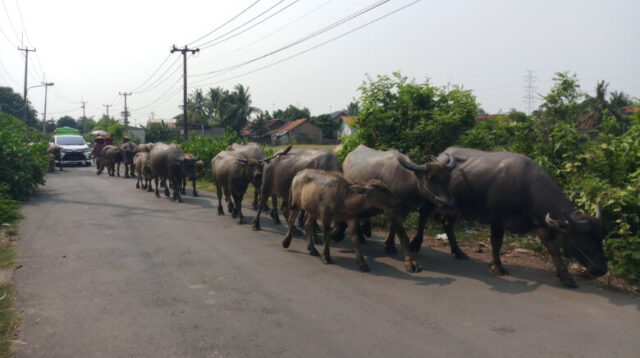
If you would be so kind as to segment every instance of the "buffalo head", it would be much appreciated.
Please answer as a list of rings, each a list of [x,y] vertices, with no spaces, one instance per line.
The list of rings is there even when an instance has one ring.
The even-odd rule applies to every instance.
[[[421,165],[417,165],[406,159],[403,156],[396,152],[397,159],[401,165],[415,174],[418,180],[418,189],[420,197],[440,207],[447,208],[452,208],[454,205],[454,201],[449,191],[448,185],[452,169],[455,167],[455,158],[451,159],[448,164],[444,164],[437,161],[429,161]]]
[[[555,219],[551,217],[550,212],[546,214],[545,221],[549,227],[564,238],[564,250],[567,255],[574,258],[587,268],[590,275],[595,276],[601,276],[607,273],[608,269],[602,246],[604,235],[601,220],[601,212],[598,205],[595,217],[578,211],[569,215],[563,213],[564,219]]]
[[[181,159],[182,168],[184,176],[190,180],[196,180],[198,175],[197,164],[195,164],[199,161],[199,157],[193,157],[190,155],[185,155],[183,159]]]
[[[379,209],[391,208],[392,210],[398,207],[402,204],[401,200],[391,192],[387,186],[380,180],[374,179],[366,182],[350,185],[349,190],[364,196],[364,200],[368,207]]]
[[[256,183],[261,183],[263,172],[263,163],[260,161],[252,158],[246,159],[241,159],[239,158],[235,160],[241,166],[243,171],[245,172],[247,177],[251,176],[251,182]]]

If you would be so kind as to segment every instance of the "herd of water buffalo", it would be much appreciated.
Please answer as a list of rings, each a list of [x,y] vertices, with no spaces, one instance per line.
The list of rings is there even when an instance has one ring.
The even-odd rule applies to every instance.
[[[394,238],[397,236],[404,252],[406,271],[416,272],[422,269],[412,255],[420,250],[427,218],[432,217],[442,221],[454,257],[460,259],[469,258],[458,246],[453,227],[458,216],[489,222],[492,251],[491,272],[502,275],[508,274],[501,261],[500,254],[505,229],[515,233],[535,231],[551,255],[561,283],[572,288],[576,286],[561,256],[562,252],[578,260],[594,276],[604,275],[608,269],[602,246],[604,236],[599,208],[594,216],[576,211],[551,177],[531,159],[523,155],[509,152],[490,152],[452,147],[421,165],[413,163],[407,156],[396,151],[380,151],[361,145],[347,156],[342,165],[333,153],[316,149],[296,150],[289,147],[268,158],[258,144],[251,143],[244,145],[234,144],[214,157],[211,163],[218,201],[218,215],[224,215],[223,198],[230,214],[241,224],[245,223],[242,211],[242,199],[250,183],[256,188],[252,206],[257,212],[253,225],[253,230],[260,230],[261,212],[269,207],[267,201],[271,197],[271,218],[279,224],[278,197],[282,199],[281,209],[288,222],[288,230],[282,245],[289,248],[293,234],[298,231],[296,221],[306,229],[309,254],[320,257],[324,263],[331,263],[329,244],[331,240],[340,241],[349,228],[358,267],[364,271],[370,270],[360,250],[360,243],[371,234],[368,218],[383,212],[391,226],[384,246],[388,254],[396,253]],[[119,174],[119,159],[125,164],[125,177],[137,175],[136,187],[152,191],[152,181],[155,181],[155,194],[159,196],[159,181],[168,197],[172,191],[173,198],[180,203],[188,180],[193,182],[193,194],[197,196],[196,179],[204,170],[204,162],[183,152],[177,145],[160,143],[138,145],[126,143],[113,153],[104,152],[104,164],[112,176],[116,165]],[[410,241],[403,226],[403,221],[411,211],[420,211],[417,235]],[[321,224],[324,243],[322,255],[314,247],[318,220]]]

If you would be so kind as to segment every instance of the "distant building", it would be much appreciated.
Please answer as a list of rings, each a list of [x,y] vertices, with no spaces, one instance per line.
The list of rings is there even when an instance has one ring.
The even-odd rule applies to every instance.
[[[295,142],[297,143],[314,144],[322,144],[322,129],[308,121],[307,119],[299,119],[294,121],[286,123],[286,124],[279,128],[271,131],[269,133],[273,144],[287,144]]]
[[[125,132],[130,134],[140,139],[140,143],[145,143],[145,133],[146,129],[142,127],[136,127],[128,126],[125,128]]]
[[[475,121],[478,122],[482,122],[486,120],[491,119],[496,117],[496,115],[479,115],[475,117]]]
[[[176,128],[176,119],[149,119],[146,124],[146,128],[151,128],[149,127],[153,124],[160,124],[163,122],[170,128]]]
[[[631,107],[623,107],[622,109],[622,113],[626,116],[630,116],[636,113],[636,112],[640,112],[640,106],[635,106]]]
[[[268,133],[284,126],[285,122],[277,119],[272,120],[266,120],[265,123],[266,133],[263,135],[259,135],[255,132],[253,127],[255,123],[255,121],[248,122],[245,126],[240,132],[241,136],[250,140],[250,141],[262,143],[271,143],[271,137]]]
[[[339,138],[351,135],[355,130],[354,122],[353,121],[353,117],[349,116],[346,112],[342,111],[337,111],[330,114],[332,119],[336,122],[340,124],[337,133],[337,137]]]
[[[205,125],[204,128],[202,125],[194,123],[188,123],[188,133],[195,132],[195,134],[201,136],[206,137],[210,137],[214,139],[225,135],[225,128]],[[179,136],[184,136],[184,128],[183,124],[178,124],[177,131]]]

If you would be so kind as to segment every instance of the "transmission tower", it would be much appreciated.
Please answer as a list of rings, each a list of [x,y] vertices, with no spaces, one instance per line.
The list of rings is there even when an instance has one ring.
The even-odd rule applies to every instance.
[[[526,75],[524,76],[525,84],[523,88],[525,92],[523,99],[527,106],[527,114],[531,115],[535,102],[535,93],[537,89],[535,85],[535,82],[537,78],[534,74],[532,70],[528,70]]]

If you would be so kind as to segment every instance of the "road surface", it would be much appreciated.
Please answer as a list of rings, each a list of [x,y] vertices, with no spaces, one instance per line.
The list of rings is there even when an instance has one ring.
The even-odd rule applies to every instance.
[[[386,257],[380,237],[363,247],[372,273],[358,272],[348,239],[331,247],[335,264],[326,266],[306,253],[304,239],[296,238],[288,251],[280,247],[285,227],[272,225],[268,214],[263,220],[263,232],[253,232],[250,225],[238,226],[230,216],[217,216],[215,195],[203,192],[200,198],[191,198],[189,188],[183,204],[135,189],[135,180],[95,175],[93,168],[69,168],[47,176],[47,183],[35,198],[24,205],[18,244],[21,268],[13,276],[19,287],[17,305],[24,316],[18,354],[23,357],[497,357],[638,357],[640,350],[640,299],[586,285],[576,290],[561,288],[552,273],[510,266],[511,277],[492,277],[486,262],[453,260],[448,254],[432,249],[422,250],[417,259],[426,269],[414,275],[404,271],[402,256]],[[249,223],[255,213],[245,208]]]

